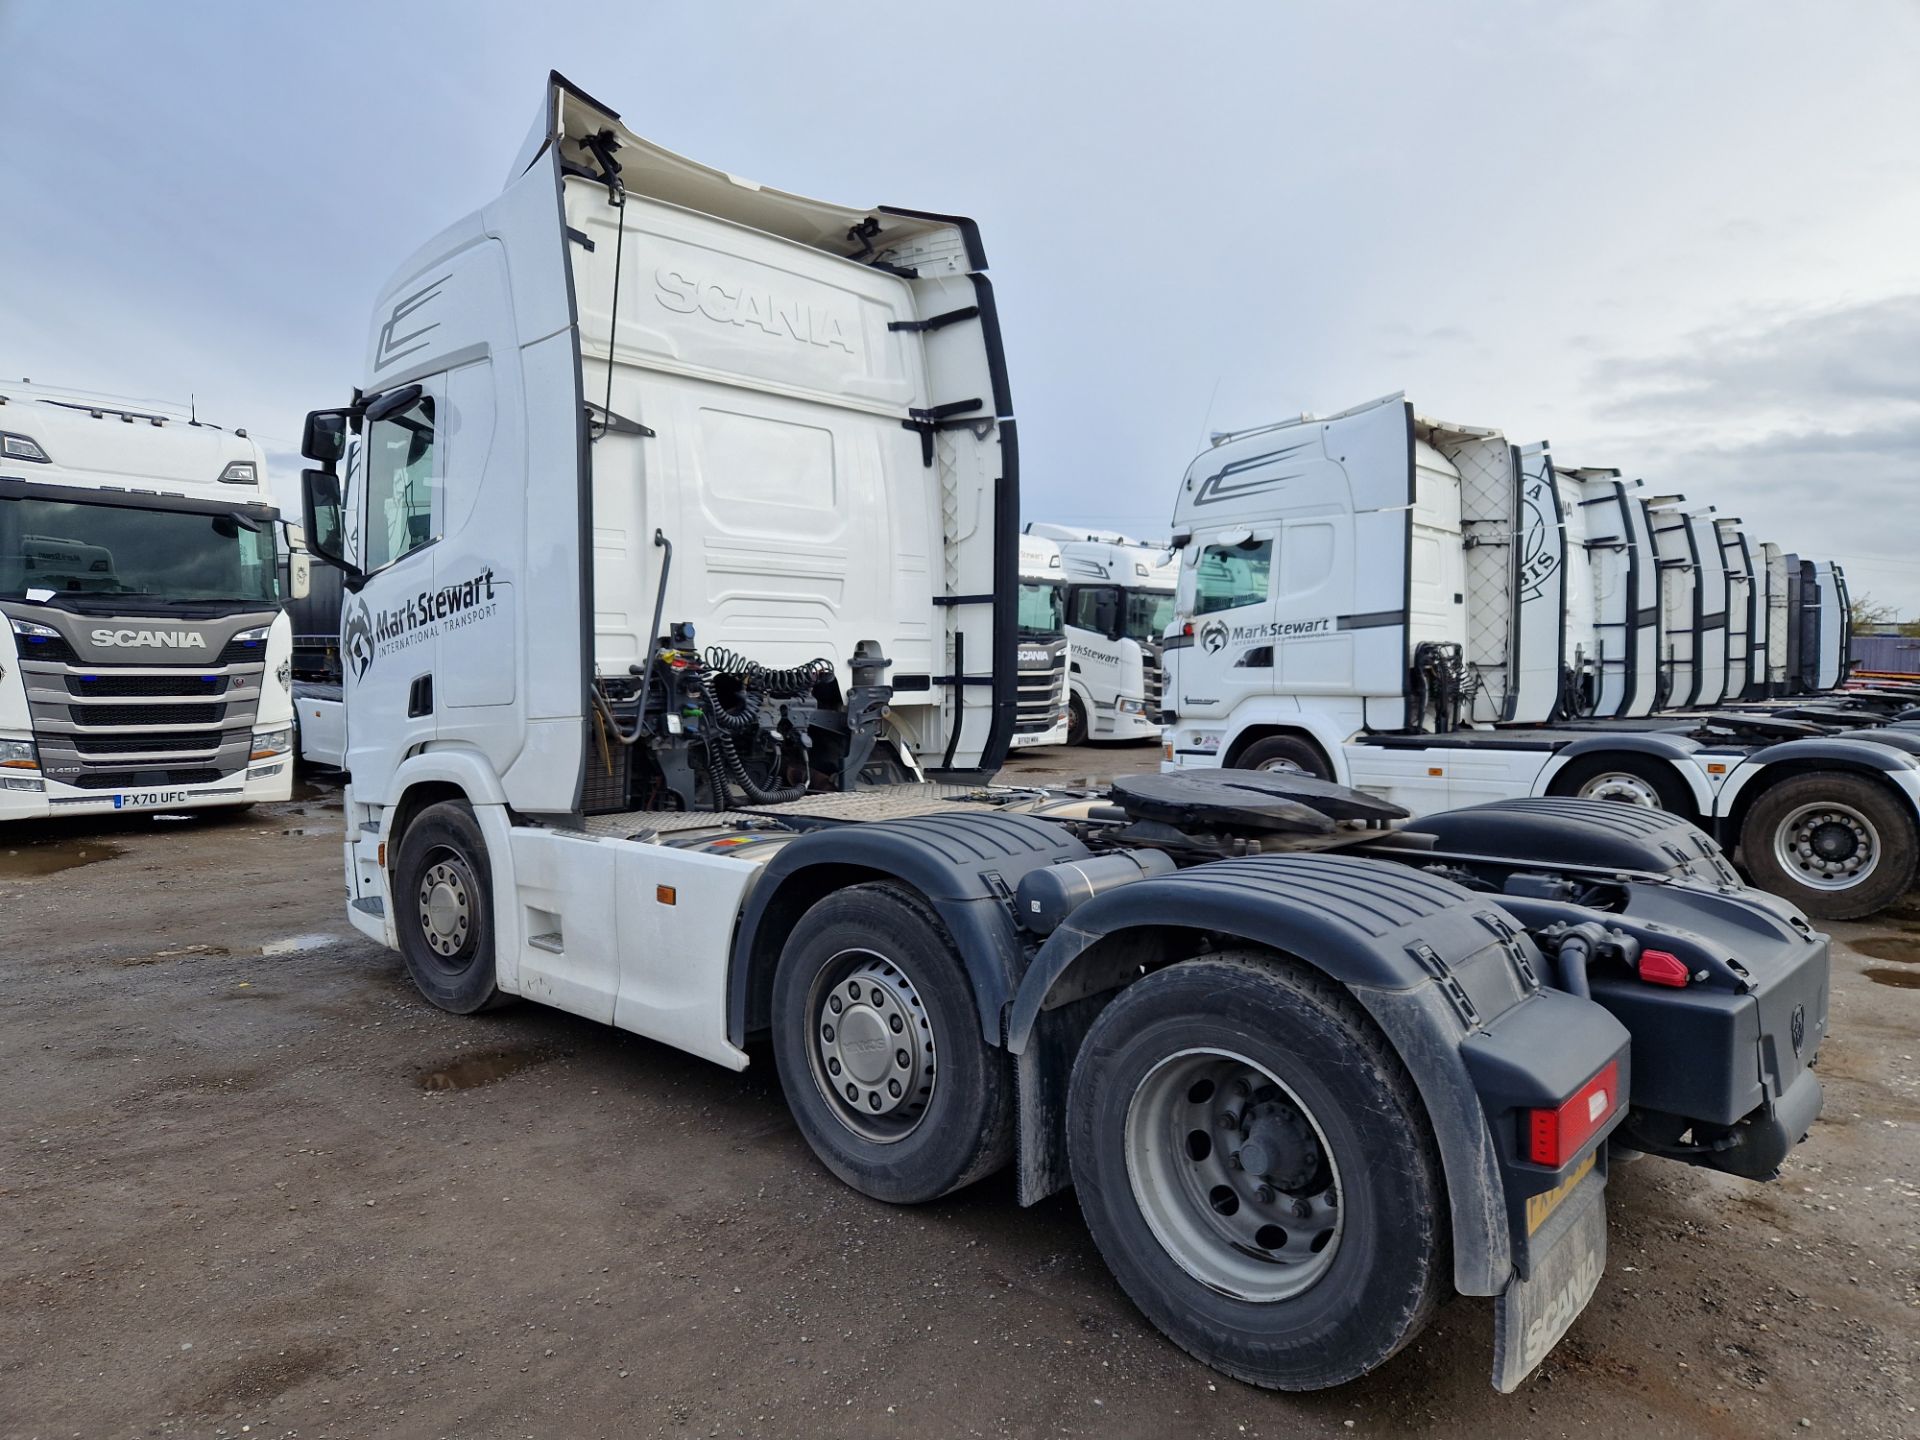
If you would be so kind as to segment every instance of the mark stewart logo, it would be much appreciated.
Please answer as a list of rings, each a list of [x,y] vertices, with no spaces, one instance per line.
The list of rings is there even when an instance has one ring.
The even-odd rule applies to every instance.
[[[1260,622],[1229,627],[1222,621],[1211,621],[1200,631],[1201,646],[1210,654],[1217,653],[1229,643],[1280,640],[1331,633],[1334,623],[1330,616],[1304,620]]]
[[[1207,623],[1201,630],[1200,638],[1203,649],[1210,654],[1217,654],[1228,644],[1229,633],[1228,627],[1223,621],[1215,620]]]
[[[467,581],[420,592],[400,606],[370,612],[363,598],[356,597],[343,615],[342,649],[354,664],[356,679],[364,677],[379,652],[405,648],[438,633],[442,626],[457,628],[491,616],[496,596],[493,570],[489,567]]]

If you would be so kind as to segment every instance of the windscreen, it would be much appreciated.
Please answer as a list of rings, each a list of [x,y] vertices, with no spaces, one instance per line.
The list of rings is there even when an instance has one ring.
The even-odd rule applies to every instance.
[[[1021,639],[1057,639],[1063,633],[1065,617],[1065,590],[1063,585],[1047,582],[1024,582],[1020,585],[1017,623]]]
[[[1129,591],[1126,598],[1124,635],[1139,642],[1158,642],[1173,618],[1175,597],[1172,591]]]
[[[130,597],[145,601],[224,602],[277,605],[279,588],[273,523],[255,518],[252,529],[232,512],[205,513],[0,494],[0,599],[109,600]]]

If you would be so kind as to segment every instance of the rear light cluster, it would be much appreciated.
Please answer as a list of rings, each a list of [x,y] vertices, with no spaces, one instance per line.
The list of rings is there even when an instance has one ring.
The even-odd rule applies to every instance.
[[[1618,1061],[1611,1061],[1557,1108],[1522,1110],[1522,1141],[1527,1160],[1555,1169],[1565,1167],[1620,1108]]]

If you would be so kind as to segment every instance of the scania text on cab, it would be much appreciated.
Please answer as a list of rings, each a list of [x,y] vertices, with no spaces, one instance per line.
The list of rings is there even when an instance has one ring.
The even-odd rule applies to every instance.
[[[400,957],[423,996],[456,1013],[530,999],[648,1036],[738,1071],[765,1037],[794,1121],[823,1166],[875,1201],[923,1203],[1008,1167],[1025,1204],[1070,1187],[1116,1280],[1157,1327],[1208,1365],[1263,1386],[1339,1385],[1388,1360],[1454,1293],[1493,1306],[1496,1385],[1518,1386],[1603,1284],[1610,1143],[1760,1179],[1784,1162],[1821,1107],[1811,1063],[1826,1030],[1827,945],[1789,905],[1739,886],[1711,840],[1673,817],[1574,802],[1427,818],[1416,835],[1397,806],[1300,776],[1127,776],[1103,792],[991,786],[1018,722],[1019,462],[1010,386],[979,227],[939,211],[831,205],[734,178],[650,145],[556,75],[502,195],[421,246],[379,295],[357,387],[305,426],[307,543],[342,572],[348,916]]]
[[[290,633],[282,598],[278,513],[270,503],[261,449],[242,429],[230,432],[169,407],[23,383],[0,385],[0,692],[0,821],[110,811],[236,806],[290,797]],[[288,570],[288,588],[303,592],[308,572],[302,556]]]

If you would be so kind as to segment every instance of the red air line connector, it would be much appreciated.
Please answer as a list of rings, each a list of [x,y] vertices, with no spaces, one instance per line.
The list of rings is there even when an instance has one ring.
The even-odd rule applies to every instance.
[[[1522,1112],[1523,1135],[1527,1157],[1533,1163],[1557,1169],[1565,1166],[1620,1108],[1621,1098],[1618,1092],[1618,1061],[1611,1061],[1556,1109],[1529,1109]]]

